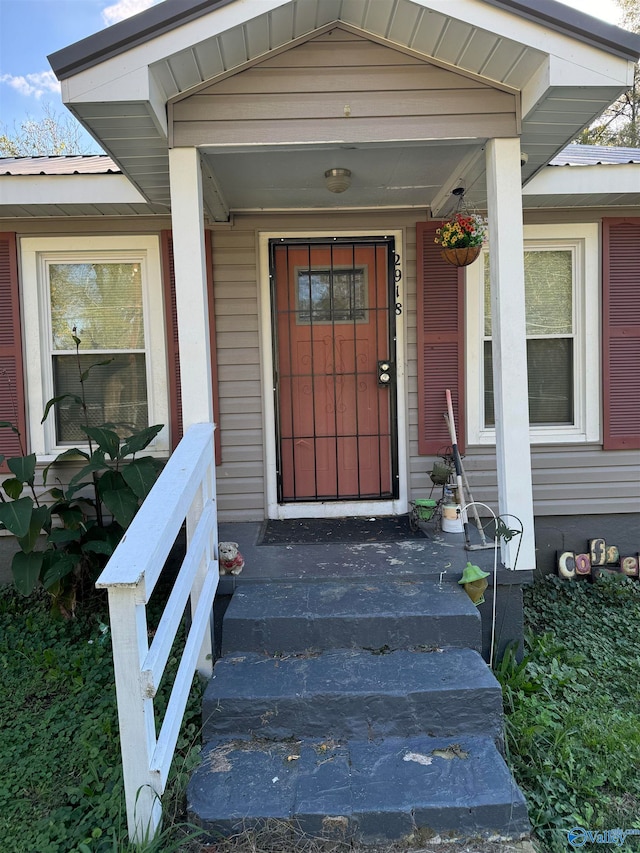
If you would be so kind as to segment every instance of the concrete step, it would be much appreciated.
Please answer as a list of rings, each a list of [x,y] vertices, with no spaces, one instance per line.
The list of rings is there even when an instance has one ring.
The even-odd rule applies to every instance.
[[[284,653],[333,648],[378,648],[403,649],[420,646],[467,647],[480,651],[481,644],[481,620],[477,609],[459,585],[425,580],[388,580],[386,581],[348,581],[317,583],[270,583],[243,586],[236,591],[225,614],[222,643],[224,654],[239,651],[249,652]]]
[[[270,819],[294,820],[303,832],[351,837],[369,843],[402,838],[419,828],[460,837],[501,835],[514,838],[530,832],[524,799],[490,737],[435,738],[421,737],[342,741],[313,739],[274,741],[262,739],[230,739],[213,741],[204,748],[202,764],[191,779],[187,794],[190,817],[211,832],[228,835]]]
[[[405,736],[429,733],[436,736],[458,736],[464,734],[485,734],[502,743],[502,695],[500,685],[478,653],[470,649],[451,648],[441,653],[401,650],[383,654],[353,649],[331,650],[318,655],[305,653],[268,656],[250,652],[230,654],[217,662],[203,698],[204,741],[223,735],[244,732],[255,737],[283,739],[302,735],[314,737],[359,738]]]

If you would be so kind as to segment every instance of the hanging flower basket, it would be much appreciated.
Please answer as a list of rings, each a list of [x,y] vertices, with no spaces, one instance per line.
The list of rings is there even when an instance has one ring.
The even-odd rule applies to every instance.
[[[482,247],[480,246],[470,246],[458,248],[443,248],[441,251],[441,257],[448,263],[454,266],[461,267],[469,265],[475,261],[479,255]]]
[[[485,218],[473,213],[465,214],[457,212],[452,219],[444,223],[441,228],[436,230],[435,242],[441,246],[441,256],[447,263],[459,267],[467,266],[475,261],[479,255],[486,235],[487,223]]]

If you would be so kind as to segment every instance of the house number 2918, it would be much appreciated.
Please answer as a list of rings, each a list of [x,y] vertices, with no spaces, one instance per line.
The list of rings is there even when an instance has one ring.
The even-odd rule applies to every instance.
[[[399,284],[402,278],[402,272],[400,268],[400,257],[398,253],[394,253],[394,266],[395,296],[397,301],[395,303],[395,314],[398,316],[402,314],[403,307],[401,302],[399,301],[400,291]]]

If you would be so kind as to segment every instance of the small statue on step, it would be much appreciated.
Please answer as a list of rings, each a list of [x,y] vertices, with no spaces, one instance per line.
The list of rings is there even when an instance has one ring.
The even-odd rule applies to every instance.
[[[236,575],[240,574],[244,566],[244,559],[238,548],[238,543],[234,542],[220,542],[218,547],[219,557],[219,571],[220,575],[228,575],[226,574]]]

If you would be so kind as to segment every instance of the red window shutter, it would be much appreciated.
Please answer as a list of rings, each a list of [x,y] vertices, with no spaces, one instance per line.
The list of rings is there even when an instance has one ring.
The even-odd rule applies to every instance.
[[[0,421],[9,421],[19,428],[26,451],[26,428],[19,293],[16,237],[14,233],[0,233]],[[3,428],[0,431],[0,453],[8,458],[23,454],[18,436],[11,429]],[[4,471],[8,470],[5,463],[0,469]]]
[[[640,218],[611,218],[603,220],[603,444],[605,450],[640,449]]]
[[[165,301],[165,321],[166,325],[169,386],[171,445],[175,449],[183,434],[181,386],[180,381],[180,363],[173,249],[172,235],[171,231],[163,231],[161,235],[162,249],[163,278]],[[213,387],[214,419],[218,427],[215,433],[215,448],[217,464],[221,463],[221,438],[219,426],[219,408],[217,354],[216,344],[211,231],[205,231],[206,262],[209,304],[209,318],[212,383]]]
[[[451,443],[444,415],[447,409],[445,392],[447,388],[451,390],[459,449],[463,453],[465,444],[464,427],[465,421],[464,400],[464,271],[446,263],[440,256],[440,248],[434,241],[435,232],[441,222],[417,222],[417,308],[418,452],[423,455],[434,455]]]

